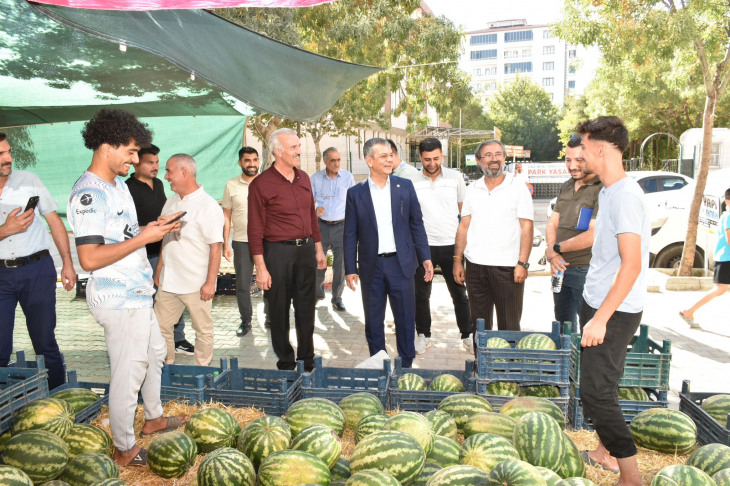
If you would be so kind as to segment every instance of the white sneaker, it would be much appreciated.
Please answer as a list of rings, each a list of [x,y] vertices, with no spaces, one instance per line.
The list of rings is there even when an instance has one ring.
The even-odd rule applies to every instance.
[[[415,340],[415,347],[417,354],[424,354],[426,349],[426,338],[424,334],[418,334]]]
[[[471,335],[467,338],[462,339],[462,341],[464,349],[473,354],[474,352],[474,345],[472,336]]]

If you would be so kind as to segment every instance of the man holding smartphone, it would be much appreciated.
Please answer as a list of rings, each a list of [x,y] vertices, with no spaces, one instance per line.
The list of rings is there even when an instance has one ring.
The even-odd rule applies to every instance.
[[[12,351],[15,311],[19,302],[26,317],[26,325],[36,354],[44,356],[48,372],[49,388],[53,389],[66,382],[62,357],[55,337],[56,317],[56,291],[57,273],[49,250],[53,240],[63,261],[61,276],[64,288],[69,291],[74,287],[76,280],[66,228],[56,212],[58,206],[37,175],[30,172],[12,170],[11,147],[5,133],[0,132],[0,368],[8,365]],[[50,237],[36,212],[44,217],[51,232]]]

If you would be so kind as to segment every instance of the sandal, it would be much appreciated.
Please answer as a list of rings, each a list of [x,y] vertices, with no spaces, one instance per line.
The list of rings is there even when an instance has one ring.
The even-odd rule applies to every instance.
[[[137,454],[126,466],[143,466],[147,465],[148,457],[148,453],[147,449],[141,448]]]
[[[611,472],[615,474],[619,474],[620,473],[619,469],[616,469],[605,466],[596,461],[589,456],[589,450],[579,452],[584,462],[588,465],[602,469]]]
[[[145,433],[140,430],[140,438],[152,436],[161,433],[169,432],[175,430],[184,425],[183,419],[179,417],[167,417],[167,424],[165,428],[154,432],[149,433]]]
[[[679,315],[690,327],[691,328],[700,328],[699,324],[695,323],[694,319],[693,318],[689,318],[684,315],[682,311],[679,311]]]

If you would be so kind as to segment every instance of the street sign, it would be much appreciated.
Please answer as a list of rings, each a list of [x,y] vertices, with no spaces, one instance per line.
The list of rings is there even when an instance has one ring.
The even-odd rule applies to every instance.
[[[467,154],[465,155],[466,159],[466,166],[473,166],[477,165],[476,161],[475,154]]]
[[[507,157],[518,157],[522,158],[523,156],[524,147],[522,146],[518,146],[506,145],[505,148],[507,153],[506,154]]]
[[[523,150],[523,158],[530,158],[531,156],[531,151],[529,150]]]

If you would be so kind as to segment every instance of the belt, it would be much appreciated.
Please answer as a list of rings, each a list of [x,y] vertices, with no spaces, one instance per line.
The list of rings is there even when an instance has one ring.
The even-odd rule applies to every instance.
[[[319,220],[319,222],[323,223],[329,226],[332,226],[344,223],[345,220],[344,219],[336,221],[329,221],[318,218]]]
[[[14,259],[0,260],[0,267],[10,268],[14,268],[26,265],[27,264],[38,261],[50,255],[49,250],[42,250],[31,255]]]
[[[389,253],[384,253],[378,254],[378,257],[383,258],[389,258],[395,256],[396,256],[396,252],[391,252]]]
[[[307,238],[282,241],[281,243],[288,244],[286,245],[302,246],[306,244],[310,239],[310,237],[307,237]]]

